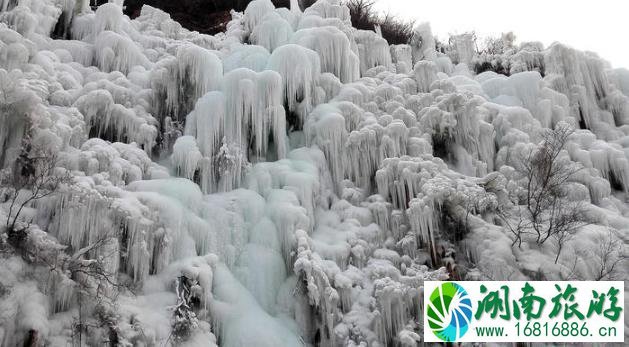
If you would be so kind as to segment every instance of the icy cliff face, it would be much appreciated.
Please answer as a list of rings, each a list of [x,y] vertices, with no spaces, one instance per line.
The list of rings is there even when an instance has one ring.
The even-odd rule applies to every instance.
[[[467,279],[627,279],[626,267],[605,262],[625,256],[629,216],[629,71],[613,68],[596,56],[556,44],[546,49],[535,43],[516,45],[506,36],[494,53],[476,54],[471,35],[455,36],[441,53],[427,24],[418,25],[411,44],[391,46],[375,32],[353,29],[348,9],[337,0],[320,0],[302,13],[294,0],[291,9],[275,9],[269,0],[254,0],[242,14],[234,12],[225,32],[212,37],[185,30],[162,11],[146,6],[134,21],[123,15],[121,1],[112,1],[92,10],[86,0],[0,0],[0,166],[3,170],[0,281],[0,345],[31,343],[43,345],[185,345],[189,346],[412,345],[421,340],[421,294],[424,280]],[[527,187],[519,159],[541,146],[548,129],[575,129],[556,158],[581,167],[566,183],[570,188],[565,200],[582,202],[590,224],[580,227],[573,237],[540,243],[513,233],[510,210],[523,211]],[[507,73],[473,73],[476,64]],[[71,40],[52,40],[51,33],[68,33]],[[41,168],[42,157],[50,169]]]

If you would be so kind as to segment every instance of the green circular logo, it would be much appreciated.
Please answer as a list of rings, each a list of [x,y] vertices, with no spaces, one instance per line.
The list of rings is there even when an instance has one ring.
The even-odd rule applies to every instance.
[[[446,342],[453,342],[463,337],[468,330],[472,317],[472,306],[470,298],[467,292],[463,287],[456,283],[450,282],[445,282],[438,287],[431,293],[427,307],[427,316],[429,327],[438,338]]]

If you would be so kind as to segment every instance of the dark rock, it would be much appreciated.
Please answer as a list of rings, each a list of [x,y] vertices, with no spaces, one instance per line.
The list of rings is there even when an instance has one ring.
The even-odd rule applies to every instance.
[[[167,0],[127,0],[125,3],[125,12],[131,19],[139,16],[142,6],[146,4],[160,9],[170,14],[172,18],[181,24],[184,28],[202,33],[213,35],[224,30],[231,17],[229,12],[233,9],[237,11],[243,11],[252,0],[181,0],[177,1]],[[284,7],[288,8],[290,5],[290,0],[272,0],[276,7]],[[310,3],[313,1],[303,1],[303,3]],[[104,3],[108,1],[99,1],[99,3]]]

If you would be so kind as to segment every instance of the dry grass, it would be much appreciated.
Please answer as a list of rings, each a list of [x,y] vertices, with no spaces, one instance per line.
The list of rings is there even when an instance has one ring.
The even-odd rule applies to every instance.
[[[376,26],[380,26],[383,37],[391,44],[406,44],[410,42],[413,31],[414,22],[405,22],[389,14],[383,16],[376,12],[373,7],[375,0],[349,0],[345,3],[349,8],[353,26],[358,29],[374,31]]]

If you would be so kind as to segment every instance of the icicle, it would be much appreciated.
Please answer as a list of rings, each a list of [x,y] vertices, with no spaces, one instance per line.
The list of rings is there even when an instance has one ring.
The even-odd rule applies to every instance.
[[[278,73],[270,71],[263,71],[257,75],[257,86],[256,97],[258,101],[256,114],[252,115],[253,135],[255,135],[256,151],[258,155],[267,155],[268,143],[269,134],[273,133],[274,144],[276,148],[276,152],[277,158],[281,159],[286,156],[286,118],[283,107],[282,88],[282,78]]]
[[[233,141],[238,145],[244,144],[249,127],[253,127],[254,134],[264,128],[264,118],[260,119],[260,123],[252,124],[252,118],[256,110],[256,83],[257,77],[255,72],[247,69],[236,69],[225,75],[225,81],[222,88],[226,100],[225,113],[230,116],[225,119],[225,132],[229,141]]]
[[[286,268],[283,257],[279,251],[259,246],[260,245],[249,244],[240,256],[241,261],[238,265],[243,267],[244,274],[242,282],[255,297],[262,308],[269,313],[275,313],[276,309],[276,300],[281,286],[286,277]]]
[[[262,46],[252,45],[232,45],[229,55],[223,58],[224,73],[229,72],[238,68],[247,68],[257,72],[263,71],[266,68],[270,54],[268,50]]]
[[[407,314],[411,310],[406,306],[405,290],[401,284],[388,278],[378,279],[374,281],[375,292],[375,296],[378,300],[382,315],[382,327],[385,333],[381,335],[382,343],[389,343],[405,325],[411,317]]]
[[[431,30],[429,23],[419,23],[413,30],[413,35],[411,39],[412,53],[413,63],[417,63],[421,60],[432,60],[436,58],[435,41],[434,37]]]
[[[325,0],[321,1],[318,1],[304,11],[304,16],[308,16],[313,15],[319,16],[323,18],[337,18],[341,20],[344,24],[350,24],[351,20],[350,12],[348,7],[337,0]]]
[[[177,59],[179,62],[179,77],[177,81],[180,85],[191,84],[193,93],[191,99],[194,101],[208,91],[217,90],[221,83],[223,71],[222,64],[216,55],[210,51],[193,45],[181,46],[177,51]]]
[[[99,67],[103,70],[108,72],[113,71],[120,71],[125,74],[129,73],[134,66],[139,65],[149,69],[150,63],[135,43],[130,39],[110,31],[104,31],[98,35],[95,46],[95,58]]]
[[[360,72],[362,76],[371,68],[379,66],[383,66],[388,69],[388,68],[392,67],[392,60],[389,46],[387,41],[372,31],[358,30],[355,35],[358,46],[360,61]]]
[[[250,39],[252,43],[265,47],[270,52],[279,47],[289,42],[290,39],[293,34],[292,26],[284,19],[274,12],[271,12],[266,15],[260,24],[256,25],[251,34]]]
[[[409,73],[413,65],[412,56],[412,46],[404,44],[399,45],[391,45],[390,49],[391,51],[392,62],[396,65],[396,73]]]
[[[416,64],[414,68],[415,76],[420,92],[426,93],[430,91],[430,86],[433,82],[437,80],[437,68],[435,63],[427,61],[421,61]]]
[[[438,206],[428,197],[424,197],[423,199],[413,199],[409,204],[409,208],[407,212],[411,226],[421,244],[427,246],[432,258],[433,262],[435,262],[437,258],[436,254],[437,250],[436,237],[439,232],[438,217],[440,213]]]
[[[98,7],[95,12],[94,27],[94,33],[97,35],[104,31],[110,31],[118,33],[121,33],[125,24],[122,6],[113,2],[109,2]]]
[[[344,83],[352,82],[359,78],[359,60],[352,50],[347,35],[335,27],[323,27],[321,28],[314,28],[302,29],[296,32],[290,41],[311,49],[319,54],[321,65],[321,72],[328,72],[332,73],[336,76]]]
[[[174,280],[190,292],[190,308],[197,317],[188,345],[215,344],[218,334],[222,345],[414,345],[418,340],[422,281],[449,277],[445,269],[430,271],[424,264],[455,266],[453,255],[439,260],[438,246],[448,247],[441,221],[466,224],[465,247],[479,268],[491,262],[501,276],[523,277],[517,268],[523,254],[504,252],[512,241],[502,226],[491,224],[498,205],[508,206],[523,190],[517,158],[535,147],[541,130],[566,124],[587,129],[573,133],[560,160],[578,162],[585,167],[570,178],[568,199],[598,205],[589,212],[607,226],[624,226],[622,195],[629,193],[629,72],[612,69],[600,58],[556,44],[546,50],[538,42],[512,46],[512,36],[501,39],[503,53],[476,58],[472,35],[455,36],[443,55],[426,23],[415,27],[411,44],[390,46],[382,36],[384,28],[365,31],[351,27],[351,13],[342,0],[320,0],[301,13],[298,0],[290,0],[291,9],[276,9],[270,0],[252,0],[243,14],[233,11],[225,32],[212,36],[186,30],[163,11],[146,5],[134,21],[122,14],[123,0],[113,0],[92,12],[86,0],[25,1],[0,1],[0,166],[7,169],[17,160],[24,142],[55,157],[58,172],[71,172],[73,185],[24,208],[22,220],[30,224],[29,240],[40,256],[54,253],[55,257],[99,243],[99,248],[81,255],[84,265],[98,260],[113,282],[99,287],[100,294],[112,294],[118,278],[137,288],[135,297],[122,292],[111,316],[134,327],[119,332],[121,338],[142,346],[169,339]],[[15,277],[32,269],[21,260],[10,257],[0,264],[0,278],[7,289],[15,322],[5,321],[5,343],[17,344],[14,330],[36,328],[49,344],[63,344],[70,324],[68,312],[75,309],[77,283],[57,272],[47,283],[32,283],[50,290],[50,301],[36,291],[17,292],[23,287]],[[484,70],[488,65],[497,72],[474,73],[468,63]],[[60,320],[51,325],[46,308]],[[479,278],[479,271],[471,270],[468,277]],[[26,298],[36,297],[29,307]]]
[[[189,179],[193,179],[196,171],[198,170],[198,164],[202,156],[197,146],[195,139],[191,136],[183,136],[178,138],[173,147],[173,153],[172,160],[173,164],[183,176]]]
[[[194,105],[199,98],[208,92],[220,89],[223,72],[223,67],[221,61],[215,54],[208,50],[192,44],[186,44],[178,47],[176,56],[161,60],[156,68],[151,71],[151,82],[155,95],[155,99],[159,101],[157,113],[165,119],[165,115],[170,115],[173,120],[180,121],[192,110]]]
[[[185,135],[190,135],[195,138],[201,152],[204,156],[212,156],[216,151],[223,136],[225,114],[224,110],[225,104],[223,93],[214,91],[206,94],[198,100],[193,111],[187,116]]]
[[[244,18],[245,30],[250,33],[253,32],[257,25],[261,23],[263,19],[268,13],[272,13],[276,8],[270,0],[256,0],[251,2],[250,2],[244,12]]]
[[[314,105],[314,100],[315,84],[319,76],[321,69],[318,55],[313,51],[304,47],[292,44],[288,44],[277,48],[270,57],[267,68],[278,72],[282,77],[284,90],[283,94],[286,99],[288,111],[297,113],[299,121],[297,125],[301,127],[305,119],[306,115],[310,113]]]
[[[450,37],[450,41],[453,46],[453,51],[451,57],[454,62],[458,64],[459,63],[470,64],[475,54],[475,38],[474,34],[464,33],[465,34],[454,35]]]
[[[337,108],[327,105],[321,105],[312,112],[305,127],[305,131],[309,139],[309,143],[316,144],[321,148],[328,160],[328,164],[331,171],[332,178],[338,189],[341,182],[344,177],[344,146],[347,135],[345,128],[345,120]]]
[[[290,10],[294,12],[298,12],[301,13],[301,10],[299,4],[299,0],[290,0]]]

